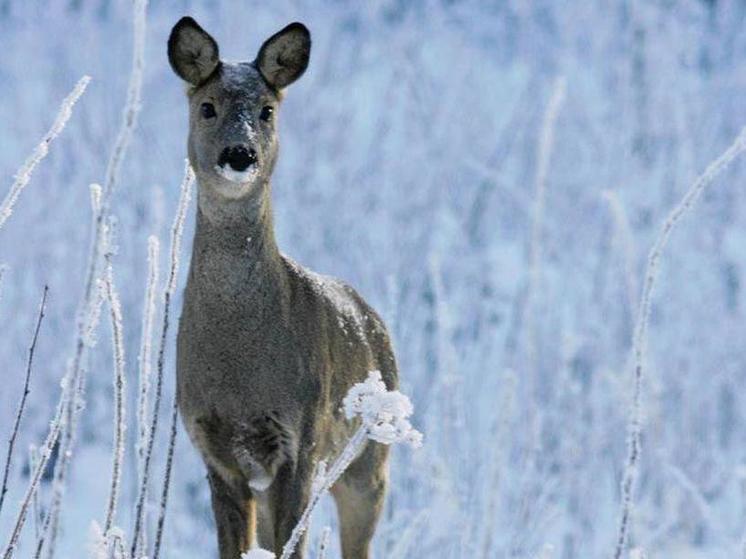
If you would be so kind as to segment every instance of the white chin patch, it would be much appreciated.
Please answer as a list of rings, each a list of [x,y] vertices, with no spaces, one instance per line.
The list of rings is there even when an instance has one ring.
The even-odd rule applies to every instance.
[[[256,164],[249,166],[245,171],[237,171],[233,169],[228,165],[222,166],[216,165],[214,169],[218,175],[227,180],[234,183],[243,184],[251,182],[256,176],[258,172]]]

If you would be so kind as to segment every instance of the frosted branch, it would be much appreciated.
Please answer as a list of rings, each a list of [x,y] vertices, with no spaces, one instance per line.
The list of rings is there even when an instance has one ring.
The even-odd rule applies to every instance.
[[[121,473],[124,456],[125,434],[126,427],[125,420],[125,360],[121,304],[114,283],[111,256],[107,254],[104,286],[110,312],[110,319],[112,331],[114,379],[114,445],[111,483],[104,528],[104,532],[108,533],[112,527],[114,522],[121,483]]]
[[[673,231],[679,222],[691,209],[704,191],[730,164],[733,160],[746,150],[746,126],[730,147],[707,167],[690,188],[679,203],[668,215],[649,253],[645,272],[642,297],[637,317],[633,342],[634,362],[634,383],[632,403],[628,425],[628,453],[623,476],[621,510],[616,543],[613,558],[621,559],[627,543],[631,511],[633,503],[633,492],[641,451],[642,411],[642,385],[644,378],[644,356],[646,347],[653,292],[657,280],[660,261],[664,250]]]
[[[7,491],[7,485],[12,459],[15,444],[19,431],[28,395],[30,391],[30,383],[34,354],[40,329],[45,313],[45,309],[48,292],[48,286],[45,285],[40,303],[38,316],[29,349],[24,384],[24,388],[16,415],[8,444],[8,449],[5,464],[2,483],[0,490],[0,511],[1,511]]]
[[[141,532],[144,528],[145,504],[150,473],[154,441],[159,421],[160,406],[162,398],[166,343],[169,329],[169,318],[171,297],[175,289],[180,259],[180,249],[184,223],[191,198],[194,179],[194,173],[186,161],[184,176],[180,189],[180,196],[177,210],[171,230],[171,240],[169,274],[164,291],[164,302],[156,371],[156,383],[153,404],[153,408],[146,446],[135,514],[135,522],[131,547],[131,554],[135,557],[140,547]],[[170,462],[166,470],[163,493],[167,500],[168,490],[166,485],[170,480]],[[172,424],[171,437],[175,441],[175,428]],[[169,441],[169,448],[173,446],[173,441]],[[165,511],[165,504],[162,497],[162,506]]]
[[[15,204],[21,193],[29,182],[36,167],[47,155],[51,144],[61,133],[72,114],[73,107],[86,89],[91,78],[85,74],[77,83],[71,92],[63,100],[53,124],[41,141],[16,173],[14,181],[8,193],[0,206],[0,230],[12,213]]]

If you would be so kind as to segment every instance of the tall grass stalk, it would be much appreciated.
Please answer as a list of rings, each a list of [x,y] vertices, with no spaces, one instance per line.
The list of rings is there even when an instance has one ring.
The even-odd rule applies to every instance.
[[[51,127],[30,155],[18,170],[8,193],[0,205],[0,230],[12,213],[14,206],[23,190],[28,184],[37,165],[45,158],[49,151],[49,147],[64,129],[72,113],[73,107],[85,91],[91,79],[90,76],[84,75],[76,84],[72,90],[62,102],[55,119]]]
[[[1,512],[8,489],[7,484],[11,467],[12,458],[21,422],[23,416],[28,395],[30,391],[30,383],[33,365],[33,360],[39,333],[45,314],[45,310],[48,291],[48,286],[45,285],[43,291],[37,319],[31,342],[29,347],[23,391],[13,425],[8,443],[8,447],[3,474],[2,484],[0,487],[0,512]]]
[[[621,487],[621,508],[616,540],[613,555],[613,559],[622,559],[627,544],[633,499],[633,494],[641,453],[642,411],[642,387],[645,371],[644,357],[646,348],[653,293],[657,281],[660,262],[665,248],[672,233],[680,221],[693,207],[702,194],[712,183],[730,164],[734,160],[746,150],[746,126],[726,151],[708,165],[704,172],[699,176],[678,204],[668,215],[648,255],[644,278],[643,291],[637,317],[633,342],[634,366],[632,403],[628,423],[628,450]]]
[[[125,439],[126,424],[125,413],[125,357],[121,305],[114,281],[111,255],[107,253],[104,287],[110,312],[110,319],[112,331],[114,383],[114,444],[112,460],[112,473],[110,490],[104,526],[104,534],[108,534],[114,524],[118,499],[120,491]]]
[[[145,452],[135,512],[135,520],[130,553],[135,557],[141,545],[140,541],[145,522],[145,504],[151,467],[153,449],[159,418],[164,376],[165,352],[169,328],[170,303],[176,288],[184,224],[191,199],[194,180],[194,174],[187,160],[185,167],[184,176],[180,189],[180,197],[175,218],[171,230],[170,263],[167,281],[164,291],[164,298],[160,338],[158,352],[155,389],[153,397],[153,407],[149,430],[145,447]],[[164,515],[170,479],[171,458],[175,437],[175,417],[172,417],[172,424],[164,485],[161,502],[162,513]],[[163,525],[160,517],[158,525]]]

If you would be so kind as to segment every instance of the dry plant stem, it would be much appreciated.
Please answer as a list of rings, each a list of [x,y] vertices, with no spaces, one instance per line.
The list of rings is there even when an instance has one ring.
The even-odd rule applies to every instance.
[[[323,496],[339,478],[345,470],[353,461],[368,440],[369,428],[363,424],[358,429],[335,461],[326,473],[309,498],[309,502],[292,532],[290,537],[284,546],[280,559],[289,559],[309,525],[311,514]]]
[[[50,426],[49,432],[40,450],[40,458],[36,467],[31,476],[31,480],[21,504],[9,542],[3,552],[2,559],[10,559],[13,555],[30,507],[39,485],[41,479],[60,435],[67,400],[73,396],[73,386],[65,385],[62,390],[55,414]]]
[[[145,503],[150,472],[154,442],[159,420],[160,407],[162,396],[166,344],[169,326],[169,317],[171,297],[175,290],[179,264],[179,257],[184,224],[191,196],[192,187],[194,182],[194,174],[187,161],[185,168],[185,172],[180,191],[181,193],[177,211],[171,231],[170,263],[168,280],[164,292],[164,302],[156,374],[156,383],[153,401],[153,407],[142,471],[135,513],[135,522],[132,539],[131,554],[135,557],[140,547],[141,534],[144,529]],[[166,479],[170,479],[170,473],[167,472]]]
[[[329,526],[325,526],[322,531],[320,539],[319,544],[317,555],[317,559],[326,559],[327,552],[330,540],[331,533],[331,529]]]
[[[148,402],[150,391],[150,379],[152,371],[152,339],[156,308],[156,296],[159,277],[159,262],[160,246],[157,236],[151,235],[148,240],[148,277],[146,287],[142,326],[142,334],[139,358],[139,395],[137,420],[138,426],[137,452],[138,470],[138,488],[143,481],[145,465],[145,456],[147,445],[149,429],[148,422]],[[138,557],[142,555],[142,551],[147,545],[147,532],[143,526],[142,535],[139,541],[139,546],[133,556]]]
[[[674,229],[681,219],[694,205],[704,191],[728,166],[733,160],[746,150],[746,128],[744,128],[729,148],[708,166],[702,175],[700,175],[679,203],[668,215],[648,255],[641,301],[637,316],[633,343],[634,361],[634,383],[632,403],[628,426],[628,450],[621,488],[621,511],[616,541],[613,555],[614,559],[622,559],[627,543],[633,498],[633,491],[639,462],[642,424],[642,385],[644,377],[644,355],[646,347],[653,292],[658,276],[658,270],[663,251]]]
[[[536,365],[537,342],[536,337],[536,300],[541,278],[542,232],[546,199],[546,187],[549,165],[554,145],[555,125],[560,109],[564,101],[566,92],[566,81],[564,77],[558,77],[555,81],[552,94],[544,114],[539,140],[537,169],[535,183],[535,196],[529,252],[529,270],[527,298],[526,305],[527,338],[528,352],[532,367]]]
[[[116,508],[120,490],[122,465],[124,457],[125,433],[125,365],[124,343],[122,325],[122,316],[120,300],[114,284],[111,255],[106,254],[105,292],[109,304],[112,332],[114,367],[114,443],[111,484],[104,527],[104,534],[108,533],[113,526],[116,513]]]
[[[99,200],[100,207],[96,215],[82,300],[80,305],[73,363],[68,384],[78,387],[83,387],[82,372],[82,365],[86,347],[86,337],[89,332],[95,331],[90,322],[96,322],[97,305],[101,303],[95,295],[95,287],[98,277],[101,258],[104,252],[105,239],[111,197],[118,180],[119,171],[135,127],[140,109],[140,95],[143,77],[146,0],[136,0],[134,4],[133,49],[133,59],[126,100],[121,126],[107,166],[106,176]],[[65,480],[68,464],[73,452],[77,422],[78,395],[69,401],[60,451],[60,459],[55,469],[52,501],[40,540],[36,558],[40,557],[44,544],[45,538],[49,536],[48,558],[52,559],[57,534]]]
[[[152,559],[158,559],[162,541],[165,518],[166,513],[170,483],[178,424],[178,405],[175,396],[172,408],[169,442],[160,505],[154,546]]]
[[[85,74],[77,83],[73,89],[63,101],[52,126],[44,136],[42,140],[16,173],[14,181],[8,193],[0,206],[0,230],[11,214],[14,206],[23,189],[27,186],[36,167],[48,153],[50,144],[54,141],[63,130],[71,115],[73,107],[85,90],[91,78]]]
[[[36,491],[33,496],[32,503],[32,511],[34,518],[34,529],[35,539],[38,540],[40,533],[40,528],[42,521],[40,504],[39,503],[39,491]],[[36,470],[39,460],[39,455],[37,447],[32,444],[29,448],[29,467],[32,472]]]
[[[44,287],[37,320],[29,348],[23,392],[16,415],[8,444],[8,449],[5,464],[1,489],[0,490],[0,513],[2,510],[4,500],[8,490],[7,485],[15,444],[19,431],[28,395],[30,391],[30,382],[32,370],[34,354],[40,329],[45,313],[45,309],[48,292],[48,285]]]

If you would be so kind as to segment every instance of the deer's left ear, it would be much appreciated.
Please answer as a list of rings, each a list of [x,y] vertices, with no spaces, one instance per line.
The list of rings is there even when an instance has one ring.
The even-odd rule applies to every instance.
[[[289,25],[266,40],[260,49],[255,62],[257,68],[268,83],[278,90],[282,89],[298,79],[307,68],[310,56],[311,42],[310,32],[303,24],[296,22]]]

